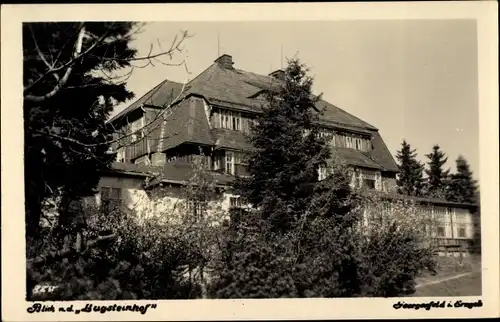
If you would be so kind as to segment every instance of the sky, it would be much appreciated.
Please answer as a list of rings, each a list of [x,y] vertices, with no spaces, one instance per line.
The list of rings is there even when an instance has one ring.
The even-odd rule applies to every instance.
[[[147,55],[152,45],[153,54],[169,47],[176,34],[185,29],[192,35],[184,43],[182,53],[177,53],[170,62],[175,63],[185,60],[188,68],[158,64],[135,69],[128,80],[128,88],[134,92],[137,99],[163,80],[168,79],[179,82],[189,81],[209,66],[219,55],[226,54],[233,56],[234,67],[261,74],[268,74],[286,64],[287,58],[297,57],[310,68],[310,75],[314,77],[314,90],[316,94],[323,93],[324,99],[378,128],[381,135],[393,155],[399,150],[403,139],[416,149],[420,161],[427,162],[425,155],[431,151],[434,144],[439,144],[449,159],[446,165],[454,171],[456,158],[462,154],[469,163],[476,179],[479,175],[478,71],[476,24],[474,20],[407,20],[353,20],[323,21],[257,22],[157,22],[147,24],[131,45],[139,50],[139,55]],[[116,107],[114,114],[127,106],[129,102]]]

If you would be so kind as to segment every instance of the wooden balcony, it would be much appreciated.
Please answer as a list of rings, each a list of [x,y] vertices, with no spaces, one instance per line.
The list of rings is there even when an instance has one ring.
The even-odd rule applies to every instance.
[[[143,138],[135,142],[129,143],[125,150],[125,158],[128,160],[134,160],[146,154],[156,152],[157,144],[158,140]]]

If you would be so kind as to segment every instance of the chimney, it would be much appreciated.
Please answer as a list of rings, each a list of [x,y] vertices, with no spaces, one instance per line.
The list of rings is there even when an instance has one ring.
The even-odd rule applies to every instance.
[[[269,74],[269,76],[273,77],[280,80],[284,80],[285,78],[285,71],[281,69],[279,69]]]
[[[226,69],[233,69],[233,64],[232,56],[225,54],[224,54],[215,60],[215,62],[219,64],[222,67]]]

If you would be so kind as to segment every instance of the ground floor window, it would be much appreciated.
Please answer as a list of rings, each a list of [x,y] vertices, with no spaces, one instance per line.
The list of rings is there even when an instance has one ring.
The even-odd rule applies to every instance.
[[[102,187],[100,188],[101,204],[101,209],[105,212],[110,212],[118,210],[122,205],[123,202],[122,197],[122,193],[121,188]]]
[[[463,227],[458,227],[458,237],[460,238],[464,238],[468,237],[466,235],[466,228],[462,226]]]

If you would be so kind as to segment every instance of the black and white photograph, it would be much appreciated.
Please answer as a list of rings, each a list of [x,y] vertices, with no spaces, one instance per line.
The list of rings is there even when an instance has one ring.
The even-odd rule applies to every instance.
[[[388,315],[406,304],[437,307],[454,306],[453,314],[474,314],[473,308],[495,307],[498,291],[486,300],[489,284],[484,274],[498,274],[498,264],[484,261],[498,257],[498,217],[498,195],[482,158],[490,155],[489,168],[498,166],[498,118],[488,139],[480,116],[489,114],[495,103],[481,103],[481,43],[477,18],[307,19],[306,9],[299,20],[191,19],[184,9],[182,19],[117,19],[101,13],[81,19],[28,20],[19,23],[17,56],[22,55],[21,70],[15,70],[20,81],[7,84],[2,57],[2,129],[11,113],[20,119],[17,134],[2,130],[2,164],[9,155],[3,148],[10,135],[19,136],[18,179],[2,180],[2,193],[13,184],[21,194],[17,213],[2,208],[2,223],[7,215],[19,221],[15,249],[24,254],[16,273],[22,276],[16,287],[24,295],[22,312],[51,313],[55,304],[74,305],[77,312],[128,313],[120,318],[150,317],[168,300],[183,300],[193,306],[206,300],[360,299],[372,298],[385,299]],[[7,85],[20,95],[18,106],[7,106],[3,96]],[[201,12],[217,4],[191,4]],[[51,318],[74,319],[82,316],[66,313]],[[275,12],[286,9],[287,4],[275,4]],[[161,11],[169,13],[169,5],[161,5]],[[2,179],[10,169],[2,165]],[[485,244],[486,226],[491,243]],[[492,85],[490,76],[482,84]],[[4,238],[2,245],[15,243]],[[2,56],[6,39],[2,36]]]

